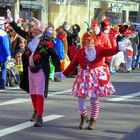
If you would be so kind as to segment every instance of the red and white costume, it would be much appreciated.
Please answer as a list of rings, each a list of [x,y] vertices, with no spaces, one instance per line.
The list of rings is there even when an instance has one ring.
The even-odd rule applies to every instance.
[[[96,46],[95,45],[95,49],[93,49],[92,55],[94,52],[93,60],[91,61],[87,58],[86,49],[85,47],[84,47],[79,50],[78,51],[68,67],[67,68],[63,73],[66,76],[68,76],[71,72],[75,70],[78,65],[80,65],[80,70],[74,83],[72,90],[72,94],[75,96],[81,97],[83,98],[88,96],[93,98],[100,97],[108,96],[116,92],[110,80],[110,76],[108,68],[104,63],[104,59],[103,58],[107,56],[111,56],[117,53],[118,52],[118,48],[117,47],[111,48],[107,48],[103,47],[100,45]]]

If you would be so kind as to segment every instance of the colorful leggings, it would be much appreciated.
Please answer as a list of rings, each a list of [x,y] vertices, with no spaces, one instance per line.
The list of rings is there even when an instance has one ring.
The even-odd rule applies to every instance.
[[[94,120],[97,120],[99,113],[100,106],[99,105],[99,99],[97,98],[92,98],[91,96],[90,100],[91,108],[91,118],[94,118]],[[80,114],[80,115],[85,116],[89,115],[88,114],[88,112],[86,108],[86,98],[82,98],[78,97],[78,107]]]

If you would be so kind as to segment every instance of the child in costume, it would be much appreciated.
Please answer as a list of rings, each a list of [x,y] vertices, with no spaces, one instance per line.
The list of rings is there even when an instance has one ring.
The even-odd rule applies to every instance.
[[[115,90],[110,80],[110,76],[108,68],[109,67],[104,64],[104,57],[109,56],[111,56],[115,54],[121,50],[121,51],[125,50],[125,49],[120,41],[118,47],[110,48],[102,47],[102,45],[97,45],[95,40],[93,34],[91,36],[88,32],[83,35],[84,37],[82,43],[83,45],[81,49],[79,49],[70,64],[64,72],[59,72],[55,73],[55,76],[59,78],[63,79],[76,69],[77,66],[80,65],[80,70],[74,83],[72,89],[72,94],[77,98],[78,106],[81,118],[81,123],[80,121],[79,128],[84,130],[87,126],[89,130],[91,130],[95,129],[96,123],[96,121],[98,118],[100,106],[99,101],[99,97],[104,97],[109,96],[115,93]],[[90,114],[90,120],[89,117],[88,112],[86,108],[86,97],[90,97],[91,109]]]

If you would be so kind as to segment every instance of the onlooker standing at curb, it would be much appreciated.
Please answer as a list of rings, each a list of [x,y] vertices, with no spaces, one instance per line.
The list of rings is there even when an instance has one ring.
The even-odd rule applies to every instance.
[[[9,61],[10,61],[11,57],[10,47],[8,34],[4,31],[4,25],[5,21],[6,21],[4,17],[0,17],[0,89],[5,89],[7,76],[7,67],[6,69],[7,65],[6,62]]]

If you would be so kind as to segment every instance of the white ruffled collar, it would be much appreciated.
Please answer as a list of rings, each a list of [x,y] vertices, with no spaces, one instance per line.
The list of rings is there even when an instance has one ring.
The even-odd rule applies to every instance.
[[[85,48],[85,50],[86,58],[90,61],[91,61],[95,60],[96,56],[96,52],[95,47],[93,47],[90,49]]]

